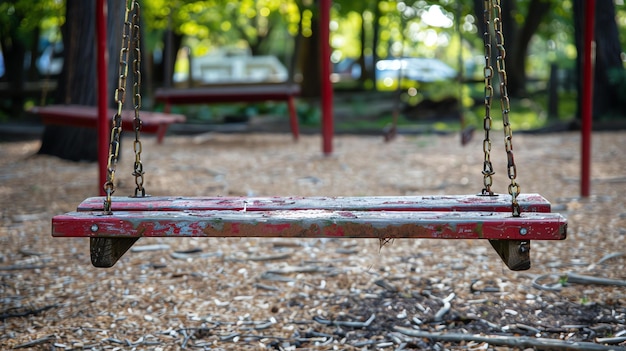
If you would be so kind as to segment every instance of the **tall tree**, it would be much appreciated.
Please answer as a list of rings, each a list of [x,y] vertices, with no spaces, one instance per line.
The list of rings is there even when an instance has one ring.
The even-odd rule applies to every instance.
[[[509,96],[517,97],[524,96],[526,92],[526,84],[527,80],[526,71],[526,61],[528,48],[531,40],[538,30],[541,23],[552,6],[552,2],[547,0],[529,0],[525,13],[519,8],[517,1],[507,0],[501,1],[502,11],[502,16],[503,32],[505,39],[505,45],[506,53],[505,62],[507,71],[508,89]],[[474,0],[474,5],[475,15],[477,19],[478,35],[482,36],[485,30],[483,20],[484,0]],[[494,45],[494,56],[497,52]],[[523,21],[516,21],[522,17]]]
[[[369,85],[375,88],[376,84],[370,84],[375,81],[375,63],[377,60],[377,54],[375,49],[378,44],[378,39],[380,26],[379,23],[380,12],[379,1],[371,0],[354,1],[346,0],[335,0],[333,3],[337,5],[338,15],[342,17],[346,17],[351,13],[358,13],[360,17],[360,26],[358,34],[360,47],[357,63],[360,68],[359,84],[362,89]]]
[[[95,40],[95,1],[73,0],[66,0],[66,21],[62,28],[62,32],[64,48],[64,63],[58,86],[56,99],[57,103],[95,106],[97,102]],[[65,159],[75,161],[97,161],[97,134],[95,129],[50,125],[45,128],[39,153],[56,156]],[[108,75],[108,92],[112,102],[112,91],[117,79],[119,63],[118,61],[124,12],[125,0],[108,0],[107,45],[109,54]]]
[[[296,1],[300,10],[299,30],[296,39],[296,47],[298,50],[297,57],[298,61],[297,65],[297,69],[301,75],[303,84],[302,85],[301,96],[307,98],[312,98],[319,97],[321,89],[321,67],[319,59],[320,55],[320,28],[318,7],[310,0]]]

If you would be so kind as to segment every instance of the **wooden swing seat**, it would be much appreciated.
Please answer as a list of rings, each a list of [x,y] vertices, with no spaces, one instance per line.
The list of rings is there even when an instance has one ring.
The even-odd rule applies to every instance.
[[[201,104],[224,103],[252,102],[283,101],[287,103],[290,121],[290,126],[294,141],[299,139],[299,126],[295,102],[295,97],[300,94],[300,89],[299,85],[290,83],[268,83],[264,84],[247,84],[225,85],[205,86],[190,88],[160,88],[155,91],[155,101],[160,102],[165,104],[164,111],[170,113],[171,105],[180,104]]]
[[[38,115],[44,124],[57,125],[65,125],[89,128],[97,128],[98,124],[98,112],[96,106],[72,105],[48,105],[50,106],[34,107],[28,112]],[[147,133],[157,134],[157,143],[161,144],[170,125],[176,123],[184,123],[186,119],[185,115],[165,113],[142,111],[140,115],[142,121],[141,132]],[[134,131],[134,110],[124,110],[122,113],[122,129],[128,131]],[[111,119],[117,111],[113,109],[108,109],[108,115]]]
[[[530,240],[562,240],[566,238],[567,221],[564,217],[551,211],[550,203],[539,194],[522,194],[517,198],[523,214],[519,217],[512,217],[510,195],[484,196],[480,195],[380,197],[145,197],[141,198],[113,197],[111,207],[113,214],[104,214],[103,209],[104,197],[90,197],[79,205],[77,211],[53,217],[51,234],[56,237],[91,237],[92,264],[99,267],[111,267],[139,237],[214,237],[375,238],[383,240],[398,238],[468,239],[488,239],[511,269],[528,269],[530,262],[528,252],[520,252],[520,245],[527,245]],[[520,267],[519,259],[525,262]]]

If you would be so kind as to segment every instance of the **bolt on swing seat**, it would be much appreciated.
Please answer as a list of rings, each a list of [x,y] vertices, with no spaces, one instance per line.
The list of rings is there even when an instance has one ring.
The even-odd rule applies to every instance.
[[[139,137],[141,122],[138,111],[140,107],[139,40],[139,14],[136,0],[129,0],[132,7],[126,9],[125,25],[120,56],[120,76],[116,98],[119,110],[113,118],[109,156],[107,181],[104,185],[106,196],[88,198],[79,205],[76,211],[56,216],[52,220],[52,235],[56,237],[90,237],[91,263],[97,267],[112,267],[140,237],[215,237],[370,238],[378,239],[383,243],[390,239],[401,238],[460,239],[487,239],[507,266],[513,270],[530,269],[530,240],[562,240],[566,238],[567,222],[559,213],[551,213],[550,203],[539,194],[519,194],[519,187],[515,182],[515,165],[513,161],[510,127],[508,123],[508,98],[506,94],[506,75],[504,71],[503,52],[499,57],[498,70],[501,75],[501,91],[507,106],[502,105],[510,183],[508,195],[495,195],[490,190],[493,171],[489,157],[491,142],[489,136],[491,121],[489,116],[492,67],[489,65],[490,45],[485,42],[487,64],[485,71],[486,94],[485,139],[483,143],[485,187],[480,195],[462,195],[379,197],[147,197],[143,185],[143,168],[140,158],[141,143]],[[131,37],[138,57],[133,63],[136,81],[134,86],[135,118],[135,182],[137,186],[134,197],[113,197],[115,168],[117,163],[121,128],[121,113],[123,104]],[[494,0],[486,0],[485,22],[490,14]],[[503,50],[501,28],[497,28],[499,49]],[[135,10],[132,23],[128,19],[129,12]]]

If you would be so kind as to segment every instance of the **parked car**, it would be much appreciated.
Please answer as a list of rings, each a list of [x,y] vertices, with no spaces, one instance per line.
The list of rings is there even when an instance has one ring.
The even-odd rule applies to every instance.
[[[352,81],[358,80],[361,76],[362,68],[358,59],[352,58],[346,58],[338,62],[333,63],[333,72],[331,75],[331,81],[334,83]],[[365,56],[365,64],[369,66],[372,62],[372,56]]]
[[[428,83],[453,79],[457,76],[457,71],[442,61],[434,58],[400,58],[398,59],[386,59],[377,61],[375,67],[376,73],[376,83],[379,90],[394,90],[397,86],[398,80],[401,76],[404,84],[410,84],[411,81],[419,83]],[[344,82],[359,79],[362,69],[357,59],[347,58],[334,64],[331,79],[334,82]],[[368,56],[366,59],[366,63],[371,63],[371,56]]]
[[[252,56],[248,51],[229,51],[223,50],[212,54],[199,57],[195,57],[191,58],[191,74],[194,83],[203,84],[257,83],[266,82],[284,82],[288,80],[288,72],[286,67],[279,61],[277,57],[269,55],[259,56]],[[174,82],[183,82],[189,80],[189,72],[177,72],[174,76]]]
[[[397,88],[399,78],[402,78],[403,83],[407,81],[421,83],[428,83],[453,79],[457,76],[457,71],[442,61],[434,58],[403,58],[399,59],[391,59],[381,60],[376,63],[376,75],[377,87],[381,90],[389,90]]]
[[[63,66],[63,42],[57,42],[55,43],[51,43],[41,44],[46,46],[45,47],[36,62],[37,67],[41,75],[46,76],[55,76],[61,73]]]

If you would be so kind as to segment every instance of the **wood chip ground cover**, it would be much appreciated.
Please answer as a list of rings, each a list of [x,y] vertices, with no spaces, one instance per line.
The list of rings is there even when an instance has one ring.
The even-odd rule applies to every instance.
[[[377,240],[325,239],[143,238],[111,270],[91,267],[87,239],[50,237],[50,217],[73,210],[85,197],[98,195],[96,164],[66,162],[52,157],[34,155],[40,145],[36,140],[0,143],[0,198],[1,208],[0,247],[0,348],[44,350],[176,350],[180,349],[243,350],[389,350],[626,349],[626,250],[626,174],[626,132],[594,133],[592,197],[579,198],[580,138],[576,133],[515,136],[515,155],[522,192],[543,194],[569,220],[568,239],[560,242],[532,242],[532,269],[522,272],[510,272],[484,240],[394,240],[381,247]],[[288,134],[211,134],[195,137],[170,135],[161,146],[146,136],[142,156],[146,171],[146,186],[150,195],[339,196],[474,194],[482,189],[482,141],[477,138],[464,148],[454,136],[401,136],[390,144],[371,136],[340,136],[336,138],[333,156],[321,156],[319,136],[305,136],[296,144]],[[127,140],[118,169],[118,196],[133,193],[131,141]],[[496,168],[495,191],[506,192],[505,154],[496,139],[492,159]]]

